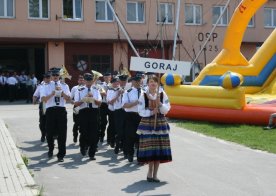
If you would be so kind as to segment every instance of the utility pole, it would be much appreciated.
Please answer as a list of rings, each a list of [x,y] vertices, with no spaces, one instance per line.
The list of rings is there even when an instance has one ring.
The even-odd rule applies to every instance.
[[[139,53],[136,50],[130,39],[130,38],[127,32],[123,26],[120,20],[114,10],[109,0],[105,0],[106,4],[107,3],[113,14],[113,15],[115,18],[118,24],[125,36],[129,44],[136,55],[138,57],[140,57]]]
[[[177,48],[176,43],[178,33],[179,23],[180,8],[181,6],[181,0],[178,0],[177,7],[176,23],[175,25],[174,40],[173,49],[173,53],[172,60],[175,60],[176,50],[176,46]]]

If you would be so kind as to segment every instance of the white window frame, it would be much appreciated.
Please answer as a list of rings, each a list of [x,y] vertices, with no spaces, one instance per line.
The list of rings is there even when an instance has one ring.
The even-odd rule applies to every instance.
[[[266,7],[264,9],[264,13],[265,15],[265,10],[269,10],[270,11],[271,23],[273,24],[269,25],[266,25],[265,22],[265,16],[264,19],[264,27],[267,28],[275,28],[276,26],[276,21],[274,21],[274,12],[276,9],[276,8]]]
[[[106,1],[104,0],[95,0],[95,21],[98,22],[114,22],[114,16],[112,12],[112,20],[108,20],[108,14],[107,9],[108,11],[108,5]],[[96,13],[97,15],[97,10],[96,3],[98,2],[104,2],[105,4],[105,18],[106,19],[102,20],[97,19]],[[110,2],[112,6],[113,6],[113,3]]]
[[[10,1],[8,0],[4,0],[4,16],[0,16],[0,18],[15,18],[15,0],[11,0],[13,1],[13,16],[7,16],[7,1]]]
[[[250,20],[247,27],[252,28],[256,27],[255,26],[255,14]],[[250,24],[250,21],[252,21],[252,24]]]
[[[227,26],[229,23],[229,13],[228,8],[227,6],[225,13],[224,11],[224,15],[226,12],[227,20],[227,24],[223,24],[222,21],[223,21],[223,17],[220,18],[220,22],[216,25],[219,26]],[[224,10],[225,6],[221,5],[215,5],[217,6],[213,6],[212,9],[212,17],[213,17],[214,17],[213,14],[213,8],[217,8],[216,7],[220,8],[220,16],[223,10]],[[212,19],[212,23],[213,22],[213,18]],[[213,25],[215,25],[214,23]]]
[[[30,4],[30,0],[28,0],[28,18],[31,19],[45,20],[49,20],[50,18],[50,3],[49,1],[51,0],[46,1],[48,2],[48,16],[47,18],[43,18],[42,15],[43,15],[42,12],[42,0],[39,0],[39,17],[32,17],[30,16],[30,12],[29,7],[30,9],[29,5],[30,6],[29,2]]]
[[[167,5],[171,4],[172,6],[172,22],[168,22],[168,17],[167,17],[166,18],[166,22],[165,20],[164,24],[174,24],[174,4],[172,3],[160,3],[157,10],[157,24],[163,23],[160,21],[159,23],[158,19],[159,21],[159,14],[161,7],[162,4],[166,5],[165,6],[165,12],[166,16],[169,16],[168,15],[168,8],[169,6]]]
[[[126,6],[126,19],[127,23],[145,23],[145,2],[138,1],[134,2],[130,1],[126,3],[129,4],[135,4],[136,10],[136,14],[135,18],[136,16],[136,21],[128,21],[127,17],[128,15],[128,6]],[[139,21],[138,14],[138,4],[141,3],[144,5],[143,20],[144,21]]]
[[[203,16],[202,12],[203,8],[202,10],[202,5],[196,4],[186,4],[183,6],[187,6],[185,5],[190,6],[191,6],[193,10],[193,23],[186,23],[186,18],[184,19],[185,23],[185,25],[202,25],[203,21],[202,15]],[[200,23],[196,23],[196,7],[200,7]],[[184,12],[184,16],[185,18],[185,14]],[[184,8],[185,11],[185,7]]]
[[[64,6],[62,2],[62,16],[63,20],[68,21],[82,21],[83,19],[83,0],[81,0],[81,18],[76,18],[76,12],[75,8],[76,10],[75,2],[77,1],[73,0],[73,9],[72,7],[73,11],[73,18],[65,18],[64,15],[63,10],[64,12]]]

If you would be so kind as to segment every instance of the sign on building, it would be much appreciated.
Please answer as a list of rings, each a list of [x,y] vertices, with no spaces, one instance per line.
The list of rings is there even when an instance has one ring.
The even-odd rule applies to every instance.
[[[168,60],[160,59],[147,58],[137,57],[131,57],[130,70],[135,71],[153,72],[156,73],[167,73],[185,75],[190,75],[191,62],[177,61]]]

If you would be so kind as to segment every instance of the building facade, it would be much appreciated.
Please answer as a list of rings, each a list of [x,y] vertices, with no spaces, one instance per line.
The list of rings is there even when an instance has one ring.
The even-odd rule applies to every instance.
[[[72,83],[76,82],[76,76],[92,69],[102,72],[110,72],[129,67],[130,58],[134,53],[128,44],[105,0],[0,0],[0,69],[5,70],[20,71],[24,70],[28,72],[34,73],[40,77],[48,68],[65,65],[69,73],[73,76]],[[163,58],[160,44],[161,34],[164,41],[165,59],[172,59],[173,38],[175,27],[177,0],[159,0],[160,4],[155,0],[117,0],[112,2],[115,11],[123,24],[141,57]],[[182,0],[180,9],[179,26],[179,33],[176,54],[176,60],[187,61],[192,61],[201,48],[213,26],[222,12],[227,0]],[[276,25],[276,1],[270,0],[255,15],[250,22],[243,40],[241,50],[246,58],[250,58],[273,30]],[[225,31],[233,13],[240,1],[231,1],[209,41],[199,58],[197,62],[201,68],[210,62],[221,51]]]

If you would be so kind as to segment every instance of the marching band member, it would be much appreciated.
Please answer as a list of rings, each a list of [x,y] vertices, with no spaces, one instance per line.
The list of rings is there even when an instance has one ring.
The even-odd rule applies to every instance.
[[[42,86],[41,93],[42,101],[46,103],[46,130],[48,146],[49,149],[48,154],[49,159],[53,156],[54,144],[54,136],[57,135],[58,145],[58,152],[57,156],[59,162],[63,162],[66,154],[66,149],[67,127],[67,114],[65,106],[65,102],[70,100],[70,92],[69,88],[67,84],[59,81],[60,74],[58,69],[53,69],[52,74],[52,80],[49,84]]]
[[[106,97],[107,102],[109,111],[109,128],[107,131],[109,132],[106,134],[110,135],[109,141],[108,141],[110,146],[113,148],[115,147],[115,138],[116,132],[114,123],[115,103],[120,95],[119,90],[119,81],[118,77],[115,77],[111,79],[111,88],[108,89]]]
[[[39,126],[41,133],[41,142],[44,142],[46,137],[46,114],[45,116],[46,109],[45,102],[41,101],[41,90],[43,86],[49,84],[51,75],[50,73],[45,73],[43,77],[43,81],[37,86],[36,90],[33,95],[33,104],[36,104],[39,99]]]
[[[79,107],[80,137],[80,152],[84,157],[87,153],[87,149],[90,160],[96,160],[95,155],[97,147],[98,139],[98,122],[99,109],[98,109],[101,104],[102,99],[99,90],[94,86],[92,86],[93,82],[93,74],[88,73],[84,74],[85,86],[77,91],[76,92],[74,98],[76,107]]]
[[[101,129],[99,138],[101,143],[102,142],[103,142],[105,136],[105,132],[108,121],[110,121],[109,111],[108,109],[108,105],[106,99],[107,91],[110,87],[111,83],[110,84],[111,78],[111,73],[105,73],[103,77],[104,78],[104,82],[101,85],[102,89],[104,89],[105,90],[101,92],[102,99],[102,103],[100,107],[100,129]],[[109,136],[110,130],[110,125],[108,125],[107,132],[107,143],[111,142],[110,141],[110,134]]]
[[[116,135],[115,136],[115,146],[114,153],[117,154],[119,153],[119,148],[123,149],[124,153],[125,154],[126,154],[125,149],[125,141],[124,135],[125,137],[125,110],[123,109],[122,100],[123,94],[125,91],[125,87],[127,82],[128,75],[120,75],[119,77],[119,81],[120,87],[117,91],[117,98],[115,102],[114,103],[114,123]]]
[[[77,109],[76,111],[76,106],[74,106],[73,111],[73,121],[74,123],[73,128],[72,132],[73,130],[73,142],[76,143],[77,143],[78,134],[79,130],[79,117]],[[78,79],[78,85],[74,86],[71,90],[71,99],[74,100],[74,96],[76,92],[77,91],[84,86],[84,80],[82,75],[80,75]]]
[[[136,133],[138,126],[140,122],[141,118],[138,113],[138,101],[141,94],[141,83],[142,79],[141,75],[137,75],[133,77],[132,76],[131,82],[132,80],[132,88],[126,91],[123,96],[122,105],[126,112],[126,120],[125,118],[126,126],[125,135],[126,141],[125,139],[126,145],[126,159],[127,157],[129,162],[133,162],[134,150],[135,143],[136,145],[138,141],[138,136]]]

